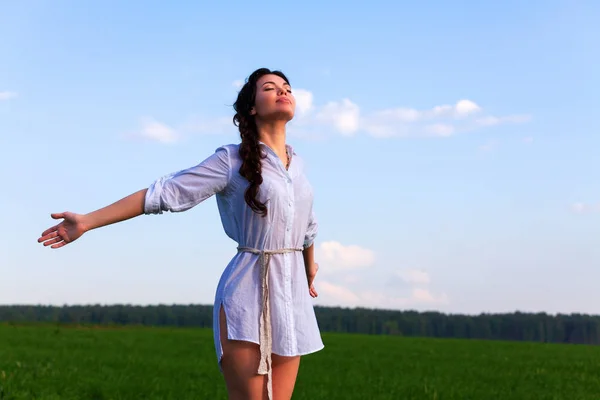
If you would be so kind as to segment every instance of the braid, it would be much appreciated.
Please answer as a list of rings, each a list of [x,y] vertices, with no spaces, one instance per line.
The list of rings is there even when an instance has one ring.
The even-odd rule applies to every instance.
[[[259,135],[254,116],[250,113],[254,106],[256,94],[256,86],[257,82],[263,75],[274,74],[279,76],[289,83],[289,81],[285,75],[279,71],[272,71],[266,68],[259,68],[250,75],[238,94],[237,99],[233,106],[236,112],[233,118],[234,125],[238,126],[241,139],[241,143],[239,147],[239,154],[242,160],[242,164],[239,170],[240,175],[244,177],[249,183],[244,195],[246,203],[254,211],[262,215],[263,217],[267,215],[267,206],[257,198],[260,185],[263,184],[261,159],[267,156],[262,154],[259,142]]]
[[[261,152],[258,137],[258,133],[254,119],[250,120],[243,118],[239,123],[239,130],[242,141],[238,151],[242,160],[242,164],[239,171],[240,175],[247,179],[250,184],[245,192],[245,200],[251,209],[263,216],[267,216],[267,210],[266,205],[257,199],[258,190],[263,181],[262,175]]]

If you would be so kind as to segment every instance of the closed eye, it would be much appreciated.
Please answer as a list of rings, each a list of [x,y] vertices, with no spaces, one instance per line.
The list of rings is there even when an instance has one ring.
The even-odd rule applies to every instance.
[[[263,90],[266,91],[274,90],[274,88],[270,87],[266,88]],[[287,89],[287,92],[291,94],[292,92],[292,90],[291,89]]]

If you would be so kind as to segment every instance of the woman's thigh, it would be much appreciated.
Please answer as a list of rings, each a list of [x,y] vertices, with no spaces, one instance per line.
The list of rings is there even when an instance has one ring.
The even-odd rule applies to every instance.
[[[260,358],[260,350],[258,345],[254,343],[245,341],[229,340],[227,337],[227,325],[226,316],[223,308],[221,305],[220,314],[220,336],[223,353],[221,365],[228,393],[229,400],[267,400],[267,375],[257,375]]]
[[[285,357],[274,354],[272,354],[272,362],[273,370],[272,374],[273,380],[273,400],[291,400],[298,373],[300,362],[300,356],[290,357]]]

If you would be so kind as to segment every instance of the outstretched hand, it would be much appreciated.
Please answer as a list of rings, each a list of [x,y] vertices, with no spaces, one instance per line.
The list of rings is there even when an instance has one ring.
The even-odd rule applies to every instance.
[[[62,222],[49,228],[43,232],[38,240],[38,243],[43,243],[44,246],[49,246],[53,249],[59,248],[78,239],[86,230],[83,221],[83,217],[82,215],[69,212],[68,212],[50,214],[53,219],[63,219]]]
[[[319,267],[318,263],[314,263],[311,267],[307,268],[307,275],[309,290],[311,297],[315,298],[319,295],[318,294],[315,289],[313,283],[319,268]]]

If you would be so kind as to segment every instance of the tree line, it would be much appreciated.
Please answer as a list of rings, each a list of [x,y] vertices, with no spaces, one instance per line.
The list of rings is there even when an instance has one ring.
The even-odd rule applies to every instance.
[[[393,335],[448,338],[530,341],[553,343],[600,344],[600,316],[581,314],[514,313],[467,315],[432,312],[402,311],[360,308],[322,307],[315,307],[319,326],[323,332],[351,333],[379,335]],[[27,305],[8,305],[0,306],[0,321],[15,323],[31,322],[38,323],[110,325],[133,325],[212,328],[212,305],[191,305],[84,305],[62,306]]]

